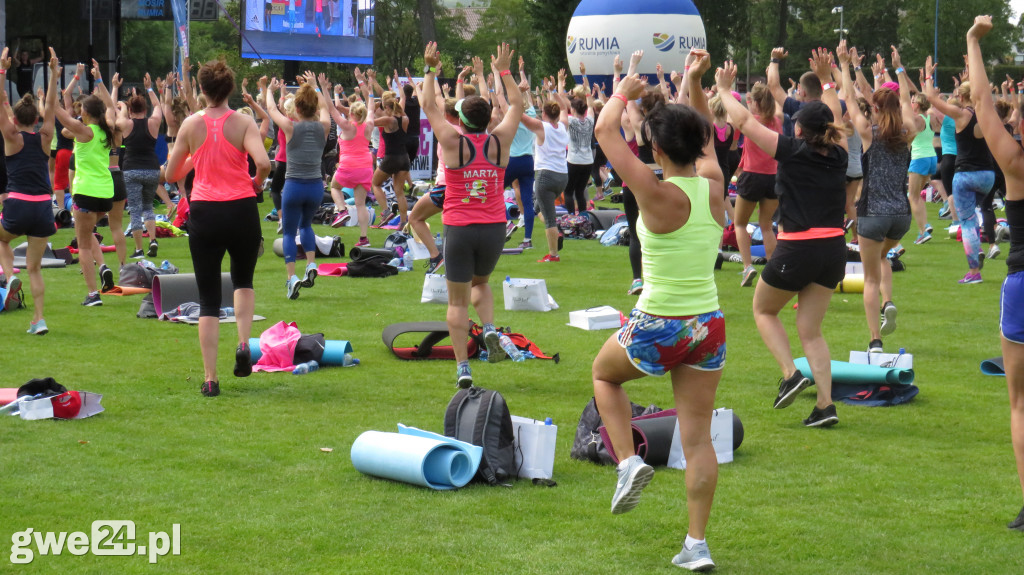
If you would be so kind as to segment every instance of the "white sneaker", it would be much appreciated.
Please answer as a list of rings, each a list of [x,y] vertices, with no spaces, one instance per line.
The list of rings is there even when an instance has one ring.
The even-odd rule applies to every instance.
[[[1001,254],[1001,250],[999,249],[998,245],[992,245],[987,255],[987,259],[994,259]]]
[[[696,572],[706,572],[715,569],[715,564],[711,558],[707,543],[706,542],[697,543],[690,549],[686,549],[684,544],[681,551],[672,559],[672,563],[677,566]]]
[[[614,515],[625,513],[636,507],[639,502],[641,493],[653,477],[654,469],[645,463],[641,457],[634,455],[621,462],[617,468],[618,480],[612,500],[611,511]]]

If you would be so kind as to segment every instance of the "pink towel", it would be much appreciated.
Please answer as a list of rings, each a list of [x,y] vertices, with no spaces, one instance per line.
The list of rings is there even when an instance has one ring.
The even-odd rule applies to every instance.
[[[294,322],[286,323],[282,321],[269,328],[260,335],[260,350],[262,354],[259,360],[253,367],[253,371],[275,372],[280,371],[292,371],[294,367],[294,351],[301,334]]]

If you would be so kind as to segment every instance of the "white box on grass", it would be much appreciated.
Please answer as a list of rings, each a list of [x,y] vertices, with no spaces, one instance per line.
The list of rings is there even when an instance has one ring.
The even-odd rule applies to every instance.
[[[569,315],[569,322],[567,325],[586,330],[616,329],[622,326],[620,312],[616,309],[610,306],[600,306],[583,310],[572,311]]]

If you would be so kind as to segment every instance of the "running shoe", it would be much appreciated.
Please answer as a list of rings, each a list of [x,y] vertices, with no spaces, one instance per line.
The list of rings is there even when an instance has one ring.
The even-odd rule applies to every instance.
[[[643,279],[634,279],[628,291],[627,290],[627,295],[637,296],[642,294],[644,285]]]
[[[868,353],[879,353],[879,354],[884,352],[883,343],[881,339],[872,339],[869,343],[868,350],[867,348]]]
[[[1007,524],[1008,528],[1020,531],[1024,531],[1024,507],[1022,507],[1021,511],[1017,517],[1014,520]]]
[[[2,309],[10,310],[17,306],[12,306],[13,301],[17,296],[18,292],[21,288],[22,282],[17,276],[12,276],[7,285],[7,293]]]
[[[98,292],[90,292],[85,299],[82,304],[83,306],[90,307],[102,306],[103,303]]]
[[[202,384],[201,388],[201,392],[203,396],[210,397],[214,397],[220,395],[219,382],[215,381],[207,381]]]
[[[653,477],[654,468],[646,464],[640,456],[634,455],[617,464],[617,482],[611,505],[611,511],[614,515],[628,512],[638,505],[642,491],[649,483]]]
[[[101,281],[101,291],[111,291],[114,287],[114,278],[112,270],[104,264],[100,266],[99,273]]]
[[[526,239],[520,243],[518,247],[521,249],[525,250],[529,249],[533,249],[532,240],[530,239]]]
[[[921,245],[931,240],[932,236],[930,232],[928,231],[918,235],[914,242],[917,245]]]
[[[368,247],[371,245],[369,240],[365,237],[360,237],[360,239],[356,242],[355,247]]]
[[[48,332],[48,328],[44,319],[41,319],[37,322],[31,322],[30,327],[27,331],[28,334],[37,335],[46,335]]]
[[[376,228],[380,228],[388,224],[388,223],[393,217],[393,213],[390,209],[384,208],[380,215],[380,219],[378,223],[372,227]]]
[[[279,221],[279,216],[276,208],[270,212],[263,218],[267,221],[274,222]]]
[[[299,295],[299,290],[301,286],[302,288],[302,283],[297,276],[294,275],[286,281],[286,294],[288,298],[292,300],[297,299]]]
[[[675,556],[672,560],[672,564],[695,572],[707,572],[715,569],[715,564],[711,558],[707,543],[705,542],[696,543],[691,549],[687,549],[684,544],[680,553]]]
[[[895,247],[890,250],[888,254],[888,258],[894,260],[898,259],[905,254],[905,248],[901,244],[897,244]]]
[[[506,243],[510,241],[513,235],[518,228],[518,223],[515,219],[507,223],[505,241]]]
[[[507,355],[500,342],[500,335],[494,328],[484,330],[483,335],[484,342],[487,349],[488,356],[487,357],[488,363],[497,363],[507,358]]]
[[[313,262],[311,262],[306,265],[304,277],[301,281],[301,287],[306,288],[310,288],[314,287],[314,283],[318,273],[318,266]]]
[[[153,258],[157,257],[158,251],[159,245],[158,247],[158,242],[153,238],[149,243],[147,254],[148,257],[153,257]]]
[[[753,266],[749,266],[744,270],[741,282],[741,287],[749,287],[753,284],[755,279],[757,275],[757,270]]]
[[[938,212],[938,217],[941,219],[950,219],[951,217],[950,213],[950,209],[948,201],[944,201],[942,206]]]
[[[426,264],[426,273],[430,274],[435,272],[439,268],[443,265],[444,261],[443,255],[439,254],[436,258],[430,258]]]
[[[140,250],[135,250],[130,257],[132,259],[141,259],[145,257],[143,250],[139,249]]]
[[[606,198],[605,197],[603,190],[597,192],[593,198],[592,197],[591,204],[595,202],[602,201]]]
[[[546,254],[544,257],[537,261],[537,263],[558,262],[560,261],[560,257],[558,255],[554,255]]]
[[[828,427],[837,424],[839,420],[836,411],[835,405],[831,404],[823,409],[815,407],[812,411],[809,417],[803,420],[803,424],[808,427]]]
[[[350,220],[351,216],[346,208],[336,213],[331,223],[331,228],[338,228],[342,227]]]
[[[994,259],[998,257],[1001,253],[1001,251],[997,245],[992,245],[987,255],[987,259]]]
[[[473,386],[473,381],[470,368],[467,362],[458,364],[457,369],[457,387],[464,389],[467,389]]]
[[[887,301],[883,306],[882,312],[881,331],[881,335],[886,336],[894,332],[896,328],[897,309],[892,301]]]
[[[926,222],[925,233],[930,234],[934,231],[933,226],[927,223]]]
[[[798,370],[788,378],[780,378],[779,385],[779,393],[773,405],[773,409],[781,409],[787,407],[792,404],[798,394],[811,385],[811,381],[807,378]]]
[[[235,358],[235,365],[233,371],[235,377],[246,377],[252,374],[252,365],[251,352],[248,343],[241,343],[236,347]]]
[[[963,278],[958,281],[959,284],[978,284],[982,283],[982,278],[980,273],[972,273],[968,272]]]

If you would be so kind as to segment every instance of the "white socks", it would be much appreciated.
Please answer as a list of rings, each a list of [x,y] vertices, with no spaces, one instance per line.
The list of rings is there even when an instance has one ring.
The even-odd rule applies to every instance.
[[[684,542],[684,546],[687,550],[691,550],[695,544],[704,543],[707,541],[704,539],[696,539],[692,538],[688,533]]]

